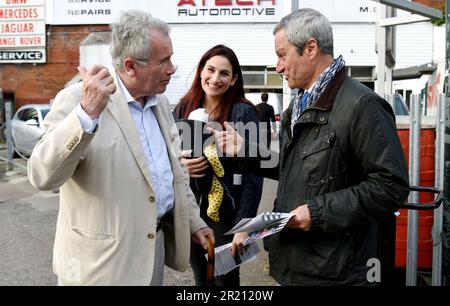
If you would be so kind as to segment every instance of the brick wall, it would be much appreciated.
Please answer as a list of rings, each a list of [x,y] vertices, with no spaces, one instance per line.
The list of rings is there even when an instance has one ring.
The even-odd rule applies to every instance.
[[[413,2],[419,3],[436,9],[441,10],[445,4],[445,1],[443,0],[413,0]]]
[[[79,63],[79,45],[87,36],[90,32],[108,29],[108,26],[47,26],[47,63],[34,65],[28,64],[0,64],[0,87],[5,91],[14,91],[16,100],[16,109],[24,104],[37,103],[47,103],[63,88],[65,84],[77,74],[77,67]]]

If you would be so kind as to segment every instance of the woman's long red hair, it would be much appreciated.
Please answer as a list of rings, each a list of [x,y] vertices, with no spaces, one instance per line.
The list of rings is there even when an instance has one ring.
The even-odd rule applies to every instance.
[[[241,68],[237,57],[233,50],[223,45],[216,45],[205,53],[202,57],[197,67],[193,83],[191,87],[184,97],[181,98],[179,103],[176,107],[176,113],[181,111],[181,114],[186,120],[191,112],[203,106],[202,104],[205,98],[205,94],[202,88],[200,75],[208,60],[215,56],[222,56],[228,59],[232,67],[232,75],[237,77],[235,84],[228,89],[221,98],[220,102],[210,115],[210,121],[220,122],[223,126],[224,121],[227,121],[233,106],[236,103],[246,103],[253,106],[254,105],[245,98],[243,80]]]

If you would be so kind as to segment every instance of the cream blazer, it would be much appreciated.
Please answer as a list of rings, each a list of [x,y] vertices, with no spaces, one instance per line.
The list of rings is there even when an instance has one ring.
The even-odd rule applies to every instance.
[[[150,285],[154,262],[156,227],[156,201],[148,165],[127,103],[115,76],[117,89],[100,117],[97,132],[93,136],[83,131],[75,109],[80,102],[82,93],[81,83],[66,88],[58,94],[44,123],[47,132],[35,148],[28,162],[28,175],[32,184],[40,190],[49,190],[60,187],[60,204],[53,255],[53,268],[63,285]],[[199,209],[189,185],[189,175],[179,161],[179,139],[168,100],[160,94],[155,113],[166,142],[174,177],[175,204],[171,220],[164,225],[166,256],[166,265],[180,271],[186,270],[190,252],[191,234],[206,225],[199,215]]]

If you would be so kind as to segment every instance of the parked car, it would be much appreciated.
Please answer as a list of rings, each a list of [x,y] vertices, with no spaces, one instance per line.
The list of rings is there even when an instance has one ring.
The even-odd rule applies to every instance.
[[[15,149],[17,152],[26,156],[30,156],[35,146],[45,132],[42,124],[45,117],[50,109],[50,104],[30,104],[19,108],[12,119],[11,124],[12,137],[13,139]]]
[[[266,102],[274,108],[274,109],[276,125],[276,130],[277,134],[280,130],[281,122],[281,116],[283,112],[283,97],[281,93],[276,93],[268,92],[268,102]],[[261,103],[261,96],[262,92],[253,92],[251,93],[247,93],[246,92],[245,97],[255,105]]]
[[[395,95],[394,93],[394,101],[393,110],[395,115],[398,116],[409,116],[409,111],[408,107],[404,101],[401,95],[396,93]]]

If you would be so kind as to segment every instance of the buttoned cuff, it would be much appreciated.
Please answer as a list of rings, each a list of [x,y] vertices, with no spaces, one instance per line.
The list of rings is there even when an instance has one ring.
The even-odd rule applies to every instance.
[[[309,210],[311,222],[311,230],[317,231],[321,229],[320,214],[320,209],[318,203],[314,200],[310,200],[306,202]]]
[[[90,134],[94,134],[98,124],[98,119],[93,119],[89,117],[83,109],[82,110],[81,104],[78,104],[76,111],[82,127],[83,131]]]

